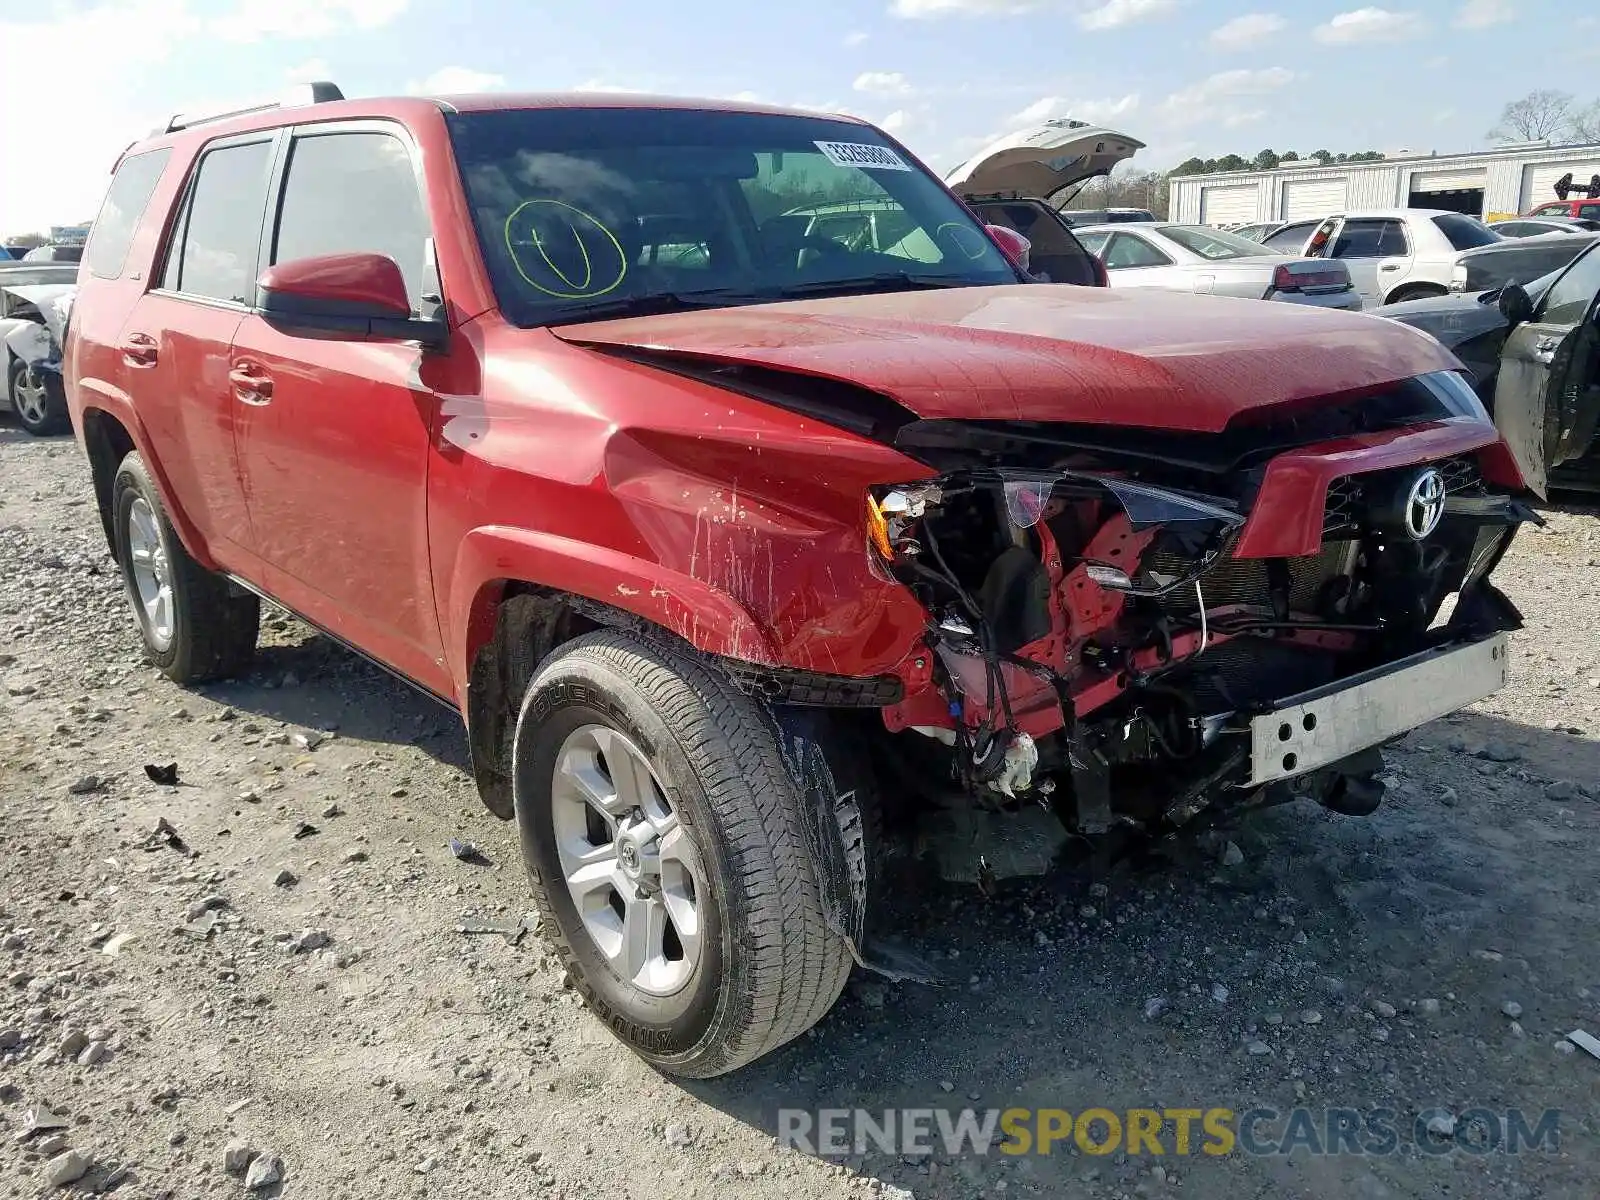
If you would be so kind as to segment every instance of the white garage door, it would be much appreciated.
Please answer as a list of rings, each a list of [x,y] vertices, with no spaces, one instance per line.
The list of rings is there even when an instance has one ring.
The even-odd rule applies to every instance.
[[[1414,193],[1440,192],[1464,190],[1482,189],[1486,186],[1487,172],[1484,168],[1451,171],[1416,172],[1411,175],[1410,191]]]
[[[1284,182],[1282,197],[1282,220],[1314,219],[1342,211],[1346,205],[1348,181],[1345,177],[1335,179],[1291,181]]]
[[[1242,185],[1218,185],[1202,187],[1200,219],[1203,224],[1215,226],[1253,222],[1258,219],[1258,200],[1259,190],[1256,184]]]
[[[1577,187],[1582,188],[1586,186],[1593,175],[1600,172],[1600,159],[1589,159],[1546,164],[1530,165],[1524,168],[1522,192],[1519,211],[1525,212],[1539,205],[1559,200],[1553,189],[1557,179],[1570,172]]]

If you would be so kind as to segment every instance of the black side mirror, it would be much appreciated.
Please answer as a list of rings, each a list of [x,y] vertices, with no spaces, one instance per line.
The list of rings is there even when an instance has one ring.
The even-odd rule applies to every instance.
[[[1524,288],[1519,283],[1511,282],[1501,288],[1497,301],[1498,310],[1506,320],[1509,327],[1513,328],[1532,319],[1534,312],[1533,302]]]

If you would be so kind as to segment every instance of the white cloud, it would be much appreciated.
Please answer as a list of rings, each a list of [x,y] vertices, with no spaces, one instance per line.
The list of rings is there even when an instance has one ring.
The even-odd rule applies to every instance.
[[[1261,109],[1240,104],[1240,100],[1268,95],[1281,89],[1294,80],[1295,73],[1281,66],[1258,69],[1240,69],[1216,73],[1189,87],[1172,93],[1161,103],[1160,114],[1168,125],[1178,127],[1210,122],[1233,126],[1249,123],[1264,115]]]
[[[1427,23],[1415,13],[1392,11],[1376,7],[1366,7],[1336,14],[1330,21],[1315,28],[1313,35],[1316,40],[1325,44],[1346,44],[1401,41],[1419,36],[1427,31]]]
[[[436,71],[421,81],[414,81],[408,84],[407,91],[415,95],[438,95],[467,94],[493,91],[504,87],[506,80],[501,75],[460,66],[446,66]]]
[[[1287,27],[1286,19],[1274,13],[1248,13],[1230,20],[1211,32],[1208,40],[1215,47],[1227,50],[1239,50],[1257,45],[1273,37]]]
[[[1516,15],[1516,10],[1510,0],[1466,0],[1452,24],[1460,28],[1473,30],[1486,28],[1513,20]]]
[[[409,0],[237,0],[231,11],[211,17],[207,22],[207,31],[225,40],[251,43],[270,38],[324,38],[352,30],[367,31],[383,27],[402,15],[407,9]]]
[[[857,76],[852,85],[853,90],[867,94],[886,96],[910,94],[913,90],[903,74],[898,72],[868,71]]]
[[[1138,93],[1131,93],[1118,98],[1075,100],[1054,96],[1043,97],[1006,118],[1007,126],[1020,128],[1054,118],[1073,118],[1093,124],[1107,124],[1137,109],[1140,101]]]
[[[1105,0],[1105,2],[1079,14],[1077,21],[1080,27],[1086,30],[1095,31],[1120,27],[1166,14],[1177,7],[1181,0]]]
[[[861,46],[869,40],[870,35],[863,31],[853,31],[845,36],[842,40],[842,44],[847,48],[855,48]]]
[[[1045,6],[1045,0],[892,0],[889,13],[897,18],[918,19],[951,16],[978,16],[1011,15],[1035,11]]]

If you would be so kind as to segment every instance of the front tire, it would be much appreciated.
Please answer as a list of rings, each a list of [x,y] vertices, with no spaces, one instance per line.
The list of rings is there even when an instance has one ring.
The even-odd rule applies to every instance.
[[[66,403],[63,382],[59,374],[35,368],[19,359],[12,358],[8,370],[8,391],[19,425],[33,436],[50,436],[66,432],[70,429],[70,419]]]
[[[786,771],[769,711],[720,674],[685,653],[621,633],[600,631],[563,646],[535,673],[520,712],[513,749],[515,810],[534,897],[552,942],[587,1005],[621,1041],[665,1073],[702,1079],[733,1071],[796,1037],[820,1020],[840,994],[853,963],[846,940],[827,926],[801,818],[803,798]]]
[[[137,453],[131,453],[120,463],[112,488],[113,527],[118,561],[150,660],[176,683],[189,684],[235,675],[245,670],[253,659],[259,632],[259,600],[252,594],[236,595],[226,579],[201,567],[186,551],[167,517],[159,493]]]

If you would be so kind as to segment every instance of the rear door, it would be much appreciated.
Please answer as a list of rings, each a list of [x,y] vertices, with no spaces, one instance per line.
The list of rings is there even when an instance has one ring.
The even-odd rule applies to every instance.
[[[252,311],[236,329],[228,364],[239,454],[257,553],[265,562],[275,597],[337,636],[435,690],[448,691],[427,551],[426,473],[436,401],[417,382],[422,352],[413,344],[330,340],[282,333]],[[398,264],[409,288],[414,314],[432,316],[442,305],[431,249],[431,230],[414,149],[408,132],[394,123],[371,121],[305,126],[292,130],[278,171],[282,188],[262,253],[265,265],[331,254],[361,252],[385,254]]]
[[[1591,247],[1558,278],[1543,298],[1530,321],[1510,331],[1502,352],[1495,395],[1495,419],[1530,488],[1542,498],[1547,496],[1549,470],[1583,456],[1594,442],[1600,415],[1600,301],[1600,248]]]
[[[228,347],[252,300],[277,130],[212,142],[198,157],[154,287],[139,299],[122,330],[118,347],[127,392],[132,395],[182,512],[201,530],[215,558],[238,571],[252,539],[234,449],[235,412],[228,381]]]
[[[1363,298],[1364,305],[1377,305],[1410,271],[1412,253],[1403,223],[1397,219],[1377,218],[1348,218],[1341,221],[1332,237],[1331,251],[1320,256],[1340,259],[1345,263],[1354,285]]]

